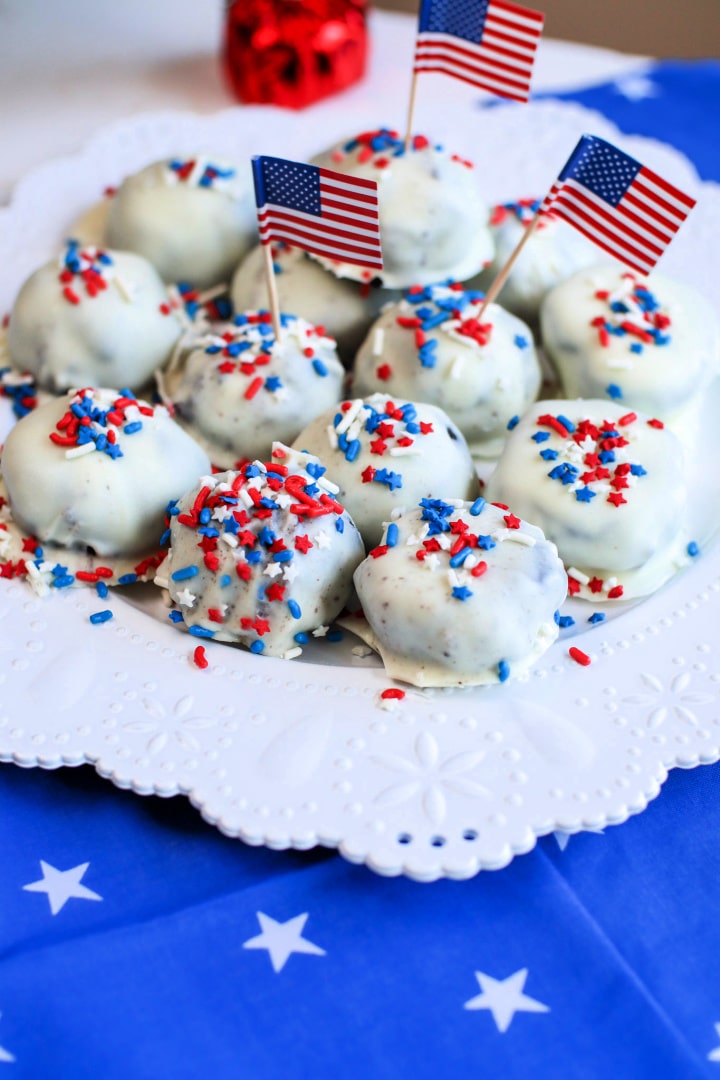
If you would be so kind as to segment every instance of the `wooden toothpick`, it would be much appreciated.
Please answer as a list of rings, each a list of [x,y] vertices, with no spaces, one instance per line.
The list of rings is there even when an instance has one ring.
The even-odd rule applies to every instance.
[[[411,142],[415,102],[417,85],[417,72],[413,72],[410,93],[407,117],[406,134],[405,133],[404,147],[406,152],[409,150]]]
[[[538,211],[525,229],[522,237],[487,291],[478,313],[478,320],[482,317],[489,304],[493,302],[500,292],[525,244],[533,233],[539,223],[541,215]]]
[[[264,255],[266,281],[273,329],[276,342],[281,340],[280,308],[277,290],[271,244],[262,244]]]

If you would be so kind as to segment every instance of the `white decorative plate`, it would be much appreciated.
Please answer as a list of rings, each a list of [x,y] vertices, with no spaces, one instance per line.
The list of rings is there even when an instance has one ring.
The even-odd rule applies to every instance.
[[[697,537],[705,549],[701,557],[657,595],[584,632],[580,644],[593,663],[581,668],[568,657],[568,636],[556,643],[525,682],[467,691],[411,691],[393,712],[378,707],[378,694],[391,684],[376,659],[353,657],[349,634],[341,644],[317,643],[297,662],[261,658],[218,643],[205,643],[210,666],[202,672],[191,663],[195,641],[171,627],[160,604],[128,591],[101,604],[90,591],[70,590],[41,601],[21,582],[0,581],[0,760],[48,768],[89,762],[116,784],[143,793],[186,794],[207,820],[229,835],[276,848],[328,845],[384,874],[405,874],[420,880],[469,877],[482,868],[500,868],[550,830],[574,831],[623,821],[657,794],[669,768],[713,762],[720,757],[720,548],[708,545],[720,499],[720,480],[698,468],[693,482]],[[101,133],[81,154],[36,169],[19,187],[11,207],[0,211],[0,312],[8,309],[23,277],[54,252],[70,223],[125,173],[166,154],[211,149],[241,158],[261,152],[303,159],[336,138],[386,120],[381,103],[370,100],[362,110],[331,103],[300,115],[272,109],[235,109],[210,117],[176,114],[139,117]],[[583,130],[609,138],[701,200],[663,262],[663,268],[703,288],[720,276],[720,187],[700,184],[690,164],[670,148],[645,139],[623,137],[607,121],[576,106],[543,103],[514,108],[446,110],[440,102],[424,109],[421,126],[477,162],[491,201],[543,193]],[[708,402],[701,438],[715,462],[720,444],[717,393]],[[113,621],[93,627],[88,614],[110,605]],[[575,632],[584,628],[589,608],[581,610]],[[7,409],[0,419],[0,438],[10,422]]]

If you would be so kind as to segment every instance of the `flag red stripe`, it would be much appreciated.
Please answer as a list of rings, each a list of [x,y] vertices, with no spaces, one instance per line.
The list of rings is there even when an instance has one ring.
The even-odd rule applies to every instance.
[[[373,208],[361,206],[354,206],[350,209],[347,204],[337,199],[332,199],[326,196],[321,193],[321,198],[322,212],[324,217],[329,216],[327,210],[341,210],[367,218],[371,221],[378,222],[379,216],[377,207]]]
[[[373,207],[377,207],[378,201],[376,195],[369,195],[359,192],[347,192],[340,189],[336,186],[327,185],[321,181],[320,188],[321,199],[326,195],[344,200],[349,205],[353,205]]]
[[[441,49],[434,49],[430,51],[418,50],[415,62],[427,60],[437,64],[447,62],[460,69],[462,73],[457,76],[462,78],[464,73],[471,73],[478,76],[494,76],[503,84],[515,89],[525,89],[529,84],[529,78],[521,79],[525,73],[507,64],[497,61],[489,61],[474,57],[472,62],[465,62],[454,49],[445,46]],[[505,72],[517,77],[511,79]]]
[[[479,73],[474,77],[459,73],[455,70],[441,64],[432,63],[415,66],[414,70],[418,72],[447,74],[475,87],[493,92],[497,95],[521,102],[527,102],[529,93],[529,86],[524,92],[520,92],[505,88],[497,81],[492,81],[489,76],[482,77]]]
[[[375,238],[373,234],[369,236],[359,235],[352,231],[325,224],[323,219],[317,217],[318,224],[296,216],[271,204],[267,204],[258,214],[258,218],[261,228],[265,229],[275,224],[281,227],[292,226],[303,230],[308,236],[313,234],[326,236],[339,242],[348,241],[359,250],[380,250],[379,238]]]
[[[666,214],[678,219],[679,223],[685,220],[688,213],[675,207],[656,193],[652,191],[641,182],[642,170],[635,179],[632,186],[635,191],[646,199],[650,200],[663,209]]]
[[[491,12],[494,17],[495,12],[503,10],[516,15],[524,19],[530,20],[538,23],[541,29],[544,22],[545,17],[543,13],[538,11],[510,3],[505,0],[495,0],[488,8],[488,16]]]
[[[696,205],[696,200],[689,196],[666,181],[661,177],[644,165],[638,175],[645,178],[665,191],[687,207],[688,212]]]
[[[352,186],[368,189],[372,192],[376,192],[377,187],[376,182],[369,179],[339,172],[320,167],[319,171],[321,179],[321,187],[323,179],[335,181],[342,184]],[[364,194],[362,196],[358,193],[358,197],[365,197]],[[377,201],[376,194],[372,196]]]
[[[276,240],[284,240],[314,254],[340,262],[346,261],[358,266],[381,270],[383,265],[381,256],[374,257],[364,252],[360,253],[350,250],[348,258],[348,250],[346,245],[323,244],[322,240],[311,234],[309,238],[291,229],[276,230],[270,235],[264,235],[261,231],[261,242],[266,245]]]
[[[570,201],[574,201],[579,211],[590,217],[594,217],[598,227],[601,231],[613,232],[617,235],[626,237],[632,244],[658,259],[664,249],[664,244],[658,245],[649,238],[644,237],[623,220],[618,214],[617,208],[610,208],[606,210],[593,200],[574,187],[566,186],[558,194],[557,199],[566,198]]]
[[[659,235],[664,235],[665,242],[669,242],[673,234],[678,231],[681,223],[669,221],[666,216],[657,211],[644,200],[637,197],[634,192],[633,187],[631,187],[623,198],[623,203],[628,203],[642,211],[644,215],[656,221],[665,227],[666,233],[668,232],[672,235],[663,234],[661,230],[657,230]],[[651,222],[643,219],[642,215],[638,215],[646,229],[651,229]]]
[[[596,245],[635,269],[643,273],[648,273],[655,264],[655,260],[645,259],[639,255],[628,255],[624,250],[620,250],[617,245],[613,245],[599,237],[589,228],[581,222],[576,221],[572,215],[566,212],[561,206],[554,215],[563,219],[584,235]]]
[[[529,74],[532,68],[532,57],[527,57],[499,47],[489,47],[484,44],[473,49],[457,45],[453,40],[442,40],[425,38],[420,36],[417,43],[416,57],[423,53],[428,53],[458,57],[457,63],[468,63],[475,66],[482,64],[490,65],[494,68],[503,69],[515,74]],[[489,55],[490,49],[494,52],[517,59],[518,65],[507,64]]]
[[[505,19],[493,14],[492,16],[488,15],[483,32],[482,39],[484,41],[486,35],[497,26],[517,36],[521,34],[526,34],[530,35],[535,39],[540,39],[542,28],[542,22],[537,29],[530,26],[522,26],[511,20]]]
[[[609,215],[603,215],[610,225],[604,223],[603,216],[594,203],[590,204],[591,208],[589,213],[582,204],[588,200],[583,200],[577,191],[564,187],[558,193],[552,205],[553,210],[557,205],[572,208],[581,220],[592,224],[600,234],[621,244],[638,257],[644,256],[654,262],[662,254],[663,248],[643,239],[616,218]]]

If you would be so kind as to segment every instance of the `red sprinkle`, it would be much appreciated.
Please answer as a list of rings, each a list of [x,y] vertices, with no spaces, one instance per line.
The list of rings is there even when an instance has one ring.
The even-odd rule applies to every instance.
[[[582,666],[588,666],[591,662],[591,658],[585,653],[576,647],[569,647],[569,655],[574,661]]]
[[[205,669],[209,666],[209,662],[206,656],[204,647],[200,645],[196,647],[193,653],[193,659],[196,666],[201,669]]]
[[[380,697],[384,700],[402,700],[406,697],[405,691],[397,688],[389,688],[381,692]]]

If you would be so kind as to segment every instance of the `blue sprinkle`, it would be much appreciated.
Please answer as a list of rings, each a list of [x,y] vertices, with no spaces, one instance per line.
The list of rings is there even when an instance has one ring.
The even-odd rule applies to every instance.
[[[688,543],[686,550],[689,556],[693,558],[696,557],[700,554],[700,550],[699,546],[696,541],[692,541]]]
[[[591,624],[595,625],[596,624],[604,621],[606,617],[604,613],[600,612],[596,612],[589,617],[587,621]]]
[[[471,548],[468,545],[451,557],[449,565],[453,569],[462,565],[471,553]]]
[[[184,622],[184,618],[181,612],[176,610],[174,610],[169,612],[168,617],[173,623],[177,623]]]
[[[393,522],[388,525],[385,542],[388,547],[393,547],[397,545],[399,534],[398,525]]]
[[[344,636],[343,632],[340,630],[336,630],[334,631],[330,631],[326,636],[326,640],[330,642],[335,643],[339,642],[343,640]]]
[[[516,427],[519,422],[519,416],[515,415],[508,421],[507,426],[507,430],[512,430]]]
[[[188,628],[189,633],[194,636],[204,638],[213,638],[215,635],[215,631],[203,627],[198,625],[189,626]]]
[[[548,448],[539,452],[539,456],[543,459],[547,461],[556,460],[559,455],[559,451],[552,449]]]
[[[284,549],[274,553],[273,558],[273,562],[283,563],[292,561],[294,556],[292,550]]]
[[[124,433],[128,435],[135,433],[141,430],[143,426],[142,422],[138,420],[130,423],[126,424],[123,429]]]
[[[500,683],[507,681],[510,675],[510,664],[505,660],[500,660],[497,666],[498,676]]]
[[[262,552],[258,550],[247,550],[245,556],[247,563],[255,564],[261,561],[262,557]]]
[[[532,435],[532,439],[537,443],[541,443],[547,441],[550,437],[550,432],[538,431]]]
[[[473,594],[471,590],[465,586],[455,586],[452,590],[452,597],[461,601],[465,601],[470,598]]]
[[[610,463],[615,461],[615,455],[614,451],[610,450],[602,450],[599,454],[600,461],[604,464]]]
[[[337,532],[342,534],[344,531],[344,521],[342,517],[337,517],[335,521],[335,527]]]
[[[67,575],[55,577],[51,583],[52,587],[59,588],[65,588],[71,586],[74,581],[74,577],[68,574]]]
[[[490,535],[478,535],[478,547],[486,551],[492,549],[497,545]]]
[[[630,351],[635,354],[642,354],[644,350],[642,343],[635,342],[630,345]]]
[[[181,581],[189,579],[195,576],[199,573],[199,567],[192,565],[182,568],[172,573],[171,578],[175,581]]]
[[[479,516],[482,512],[486,504],[486,500],[482,497],[478,497],[474,502],[470,508],[469,513],[473,516]]]
[[[265,646],[263,642],[259,640],[255,640],[249,647],[250,651],[256,654],[261,654],[264,650]]]
[[[113,611],[106,609],[101,611],[94,613],[89,616],[89,621],[94,625],[102,624],[113,618]]]
[[[199,517],[200,524],[207,525],[211,520],[211,513],[209,508],[206,507],[201,510]]]
[[[647,475],[647,471],[642,465],[638,464],[631,464],[630,471],[633,476],[642,476]]]
[[[109,590],[107,584],[103,581],[98,581],[95,586],[97,595],[100,599],[104,599],[108,596]]]
[[[122,586],[129,585],[135,583],[138,579],[138,575],[134,573],[130,573],[123,575],[118,578],[118,584]]]
[[[515,344],[518,348],[523,349],[528,348],[529,344],[528,340],[522,335],[519,334],[515,336],[514,341]]]
[[[304,632],[300,632],[294,636],[294,641],[301,645],[307,644],[309,641],[309,635]]]
[[[354,462],[357,458],[361,449],[361,442],[357,439],[353,439],[349,444],[345,454],[346,460],[350,463]]]
[[[291,614],[294,619],[300,619],[302,614],[300,606],[295,599],[290,599],[288,602],[288,608]]]
[[[592,499],[596,497],[597,493],[591,490],[589,487],[585,486],[576,490],[575,494],[577,499],[575,500],[586,503],[590,503]]]
[[[318,358],[312,360],[312,365],[317,375],[323,377],[327,376],[328,372],[326,365]]]
[[[565,629],[574,625],[575,625],[575,621],[573,617],[569,615],[562,615],[558,612],[556,615],[556,622],[560,629]]]
[[[621,388],[617,384],[611,383],[605,389],[605,391],[611,399],[615,400],[619,400],[623,398],[623,394]]]
[[[556,418],[566,429],[569,433],[573,433],[576,429],[576,425],[571,422],[568,418],[561,414],[557,414]]]
[[[225,574],[220,578],[219,583],[220,587],[224,588],[230,585],[232,580],[231,575]]]

